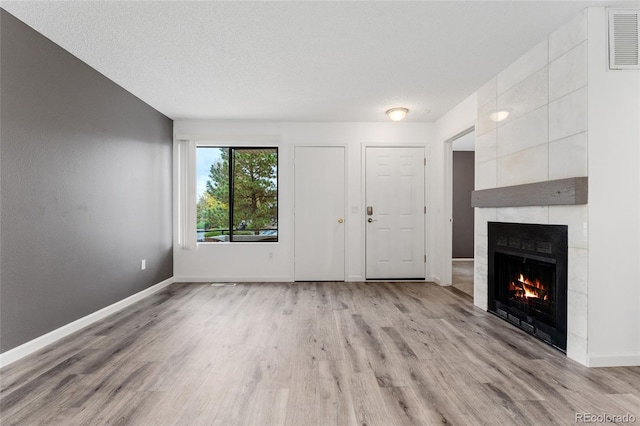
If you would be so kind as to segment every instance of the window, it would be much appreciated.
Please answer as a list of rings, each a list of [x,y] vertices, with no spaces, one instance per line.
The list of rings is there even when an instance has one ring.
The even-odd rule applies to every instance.
[[[197,242],[222,242],[226,241],[241,242],[272,242],[278,240],[278,197],[277,186],[278,148],[269,148],[196,147],[197,173]]]

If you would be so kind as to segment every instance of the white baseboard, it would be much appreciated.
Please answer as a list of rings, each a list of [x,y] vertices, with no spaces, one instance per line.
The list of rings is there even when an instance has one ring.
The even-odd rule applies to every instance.
[[[241,283],[250,282],[295,282],[295,280],[290,277],[285,276],[255,277],[222,277],[218,276],[214,277],[190,276],[178,276],[174,278],[174,282],[197,282],[195,283],[206,282],[216,283],[229,282]],[[361,276],[350,276],[343,282],[380,282],[380,280],[368,280]],[[397,280],[383,280],[386,282],[406,282],[406,280],[399,279]],[[432,279],[425,279],[425,282],[430,282]]]
[[[210,276],[174,276],[174,282],[213,282],[211,283],[220,282],[294,282],[293,278],[288,276],[235,276],[231,277],[217,276],[214,277]]]
[[[382,280],[368,280],[361,275],[352,275],[348,277],[347,276],[346,282],[379,282]],[[399,279],[392,279],[390,280],[384,280],[382,281],[389,282],[407,282],[407,280]],[[426,282],[433,282],[433,281],[432,277],[427,277],[423,280]],[[410,280],[413,282],[421,282],[421,280]]]
[[[0,368],[12,363],[43,348],[48,345],[57,341],[96,322],[161,290],[174,282],[174,278],[172,277],[126,298],[70,323],[23,344],[4,353],[0,354]]]
[[[452,285],[451,283],[447,284],[444,283],[444,279],[443,281],[440,277],[436,277],[434,276],[432,281],[439,285],[440,286],[444,287],[448,287]]]
[[[626,352],[628,353],[599,354],[587,354],[587,367],[612,367],[635,366],[640,366],[640,353]]]
[[[454,262],[459,261],[468,262],[472,262],[476,259],[474,258],[452,258],[453,263]]]

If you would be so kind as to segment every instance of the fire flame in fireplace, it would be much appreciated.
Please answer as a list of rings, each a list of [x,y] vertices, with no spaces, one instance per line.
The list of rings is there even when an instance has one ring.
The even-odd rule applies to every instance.
[[[515,291],[517,296],[521,297],[530,298],[538,298],[544,300],[548,300],[547,290],[543,283],[541,283],[538,279],[530,280],[522,274],[519,274],[518,278],[510,283],[509,288],[510,291]]]

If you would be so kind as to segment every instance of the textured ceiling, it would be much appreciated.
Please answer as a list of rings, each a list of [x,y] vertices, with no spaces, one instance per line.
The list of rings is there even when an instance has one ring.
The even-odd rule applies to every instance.
[[[190,119],[314,121],[385,121],[384,110],[399,105],[411,108],[406,121],[434,121],[558,27],[588,5],[623,4],[637,6],[639,2],[529,1],[319,2],[82,2],[3,2],[2,7],[152,106],[173,119]]]

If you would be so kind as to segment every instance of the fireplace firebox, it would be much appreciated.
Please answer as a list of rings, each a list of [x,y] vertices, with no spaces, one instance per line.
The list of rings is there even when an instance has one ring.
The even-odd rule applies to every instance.
[[[567,328],[567,225],[547,225],[489,222],[488,227],[488,310],[514,325],[561,350],[566,352]]]

